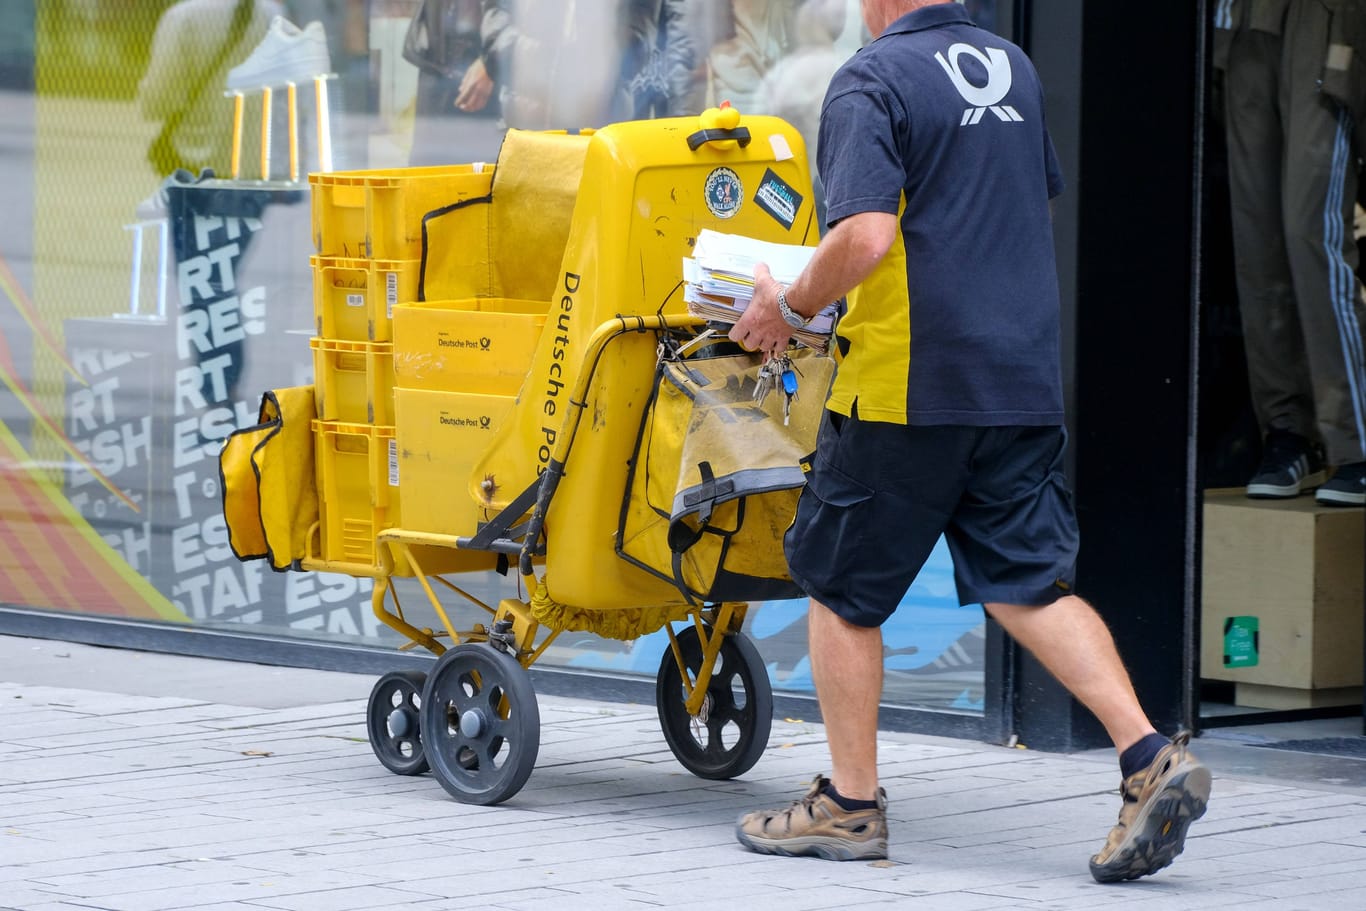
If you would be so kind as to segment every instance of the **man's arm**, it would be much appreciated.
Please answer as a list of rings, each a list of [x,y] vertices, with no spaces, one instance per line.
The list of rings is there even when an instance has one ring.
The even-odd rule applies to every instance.
[[[481,59],[485,68],[485,73],[494,83],[507,84],[513,49],[520,38],[520,33],[513,19],[508,0],[482,0],[481,41]]]
[[[869,276],[891,247],[899,229],[897,215],[879,212],[863,212],[843,219],[822,239],[807,267],[786,291],[785,296],[790,309],[805,317],[813,316],[831,302],[845,295]],[[755,270],[755,290],[751,303],[729,333],[730,338],[749,349],[776,354],[786,349],[793,330],[778,312],[777,295],[780,285],[774,280],[765,264],[760,264]]]
[[[488,73],[482,57],[477,57],[467,68],[462,78],[454,105],[457,109],[471,113],[481,111],[485,108],[493,93],[495,83]]]

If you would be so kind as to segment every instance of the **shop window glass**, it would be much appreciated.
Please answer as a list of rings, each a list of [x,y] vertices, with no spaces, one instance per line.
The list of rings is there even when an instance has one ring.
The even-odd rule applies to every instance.
[[[812,162],[819,104],[828,77],[866,40],[857,0],[667,0],[658,19],[633,18],[630,5],[393,0],[153,0],[137,3],[17,0],[0,5],[0,103],[5,141],[0,157],[8,229],[0,237],[0,602],[11,607],[390,646],[404,641],[376,619],[369,603],[376,583],[364,574],[283,572],[233,558],[223,514],[217,455],[228,433],[255,424],[262,391],[314,384],[320,367],[337,379],[377,350],[317,343],[319,282],[411,282],[412,250],[391,251],[384,264],[358,240],[340,251],[349,262],[321,278],[307,172],[494,162],[507,128],[580,130],[630,118],[690,115],[727,100],[743,112],[782,115],[804,135]],[[972,712],[981,711],[984,628],[978,606],[957,606],[947,552],[941,546],[887,630],[887,701]],[[754,604],[746,621],[780,690],[810,691],[803,603]],[[654,674],[665,639],[661,632],[632,642],[566,635],[544,658],[547,663]],[[515,580],[489,572],[462,579],[462,586],[485,603],[526,596]],[[389,439],[378,431],[343,444],[332,457],[362,465]],[[965,4],[983,26],[1007,31],[1007,15],[988,0]],[[286,72],[297,82],[294,97],[278,84],[269,99],[250,81],[262,72]],[[174,155],[148,153],[167,118],[175,118]],[[410,578],[395,583],[408,604],[424,597]],[[383,426],[371,411],[346,420]]]

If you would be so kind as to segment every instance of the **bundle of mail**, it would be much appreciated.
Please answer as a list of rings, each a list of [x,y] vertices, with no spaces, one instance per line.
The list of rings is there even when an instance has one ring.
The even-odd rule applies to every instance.
[[[765,263],[776,281],[786,286],[795,280],[812,256],[814,247],[767,242],[748,237],[703,229],[699,234],[691,257],[683,260],[684,293],[689,312],[710,321],[734,324],[748,305],[754,292],[754,268],[759,263]],[[812,317],[805,328],[793,330],[793,338],[799,343],[821,351],[826,350],[834,326],[837,304],[831,303]]]

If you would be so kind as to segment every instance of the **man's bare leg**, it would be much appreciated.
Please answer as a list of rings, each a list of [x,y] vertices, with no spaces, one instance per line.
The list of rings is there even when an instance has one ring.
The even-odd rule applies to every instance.
[[[849,623],[813,598],[810,602],[808,620],[809,650],[813,678],[827,736],[832,763],[831,781],[838,793],[850,799],[875,800],[878,790],[877,759],[877,732],[878,710],[883,682],[883,642],[880,628],[861,627]]]
[[[1068,595],[1045,607],[1032,607],[989,602],[983,606],[1013,639],[1031,651],[1071,694],[1096,715],[1120,753],[1155,730],[1140,705],[1107,626],[1091,605],[1079,597]],[[815,656],[813,640],[813,668]]]
[[[983,606],[1015,640],[1034,653],[1046,668],[1101,721],[1122,757],[1127,749],[1156,732],[1141,708],[1106,624],[1088,603],[1076,596],[1067,596],[1043,608],[993,603]],[[1117,824],[1112,828],[1102,849],[1090,859],[1091,874],[1099,882],[1116,882],[1146,876],[1169,865],[1182,851],[1189,825],[1204,814],[1210,794],[1211,774],[1187,751],[1188,733],[1182,733],[1126,775],[1122,788],[1124,797]]]
[[[877,710],[882,688],[882,637],[879,629],[852,626],[813,598],[809,606],[809,650],[814,681],[825,724],[832,765],[832,776],[817,775],[806,795],[784,808],[743,813],[736,825],[737,841],[757,853],[793,856],[815,856],[838,861],[887,859],[888,853],[888,828],[884,801],[877,782]],[[850,799],[869,803],[850,806]]]

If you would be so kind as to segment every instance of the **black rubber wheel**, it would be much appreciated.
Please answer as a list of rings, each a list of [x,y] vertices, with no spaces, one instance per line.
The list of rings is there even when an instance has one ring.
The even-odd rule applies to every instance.
[[[445,652],[429,675],[423,696],[422,729],[427,759],[437,780],[455,799],[468,804],[489,805],[502,802],[517,793],[526,782],[536,761],[539,745],[539,711],[529,674],[514,658],[485,643],[465,643]]]
[[[704,779],[729,779],[745,773],[757,762],[767,745],[772,723],[773,697],[766,667],[756,647],[741,633],[724,638],[704,699],[702,711],[695,718],[686,711],[687,692],[679,666],[670,647],[665,650],[657,677],[656,702],[662,729],[671,750],[685,768]],[[688,626],[677,637],[684,662],[695,680],[701,665],[704,649],[696,627]]]
[[[421,695],[425,687],[426,675],[417,671],[397,671],[386,674],[377,681],[370,695],[367,710],[367,730],[372,749],[382,765],[398,775],[419,775],[428,770],[420,729]]]

